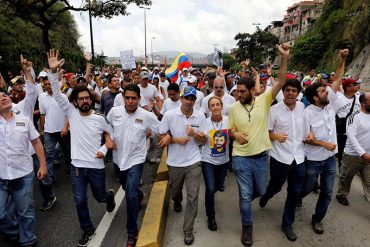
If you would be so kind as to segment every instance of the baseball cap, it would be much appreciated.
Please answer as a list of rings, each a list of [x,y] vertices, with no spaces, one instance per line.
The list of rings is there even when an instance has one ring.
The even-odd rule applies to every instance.
[[[141,79],[149,78],[149,75],[147,71],[141,71],[140,76]]]
[[[267,80],[268,78],[269,77],[265,74],[261,74],[260,76],[260,80]]]
[[[158,70],[160,69],[156,66],[155,68],[154,66],[154,70]]]
[[[195,83],[197,80],[198,79],[194,76],[189,76],[187,81],[190,83]]]
[[[286,75],[286,80],[291,79],[297,79],[297,78],[294,74],[288,73]]]
[[[344,87],[348,87],[354,84],[355,83],[357,83],[357,80],[351,78],[347,78],[342,81],[342,86]]]
[[[183,73],[185,71],[189,71],[189,69],[185,67],[185,68],[182,69]]]
[[[144,66],[141,68],[141,71],[148,71],[148,68]]]
[[[43,71],[41,71],[38,76],[37,78],[43,77],[47,77],[48,76],[47,72]]]
[[[307,81],[303,82],[304,85],[309,86],[313,83],[309,80],[305,80]]]
[[[17,84],[23,83],[24,85],[24,82],[22,78],[20,77],[22,76],[18,76],[14,77],[11,81],[11,83],[12,85]]]
[[[321,75],[321,79],[328,79],[329,77],[329,75],[324,72],[322,72]]]
[[[73,74],[74,73],[68,73],[65,75],[66,81],[70,81],[69,80]]]
[[[186,97],[189,96],[195,96],[196,98],[196,89],[194,87],[190,86],[191,87],[185,87],[182,92],[181,95],[182,96]]]

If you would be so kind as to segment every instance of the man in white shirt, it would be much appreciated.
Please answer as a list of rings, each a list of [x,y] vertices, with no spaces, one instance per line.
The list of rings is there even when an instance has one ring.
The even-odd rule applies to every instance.
[[[343,164],[340,169],[340,176],[336,198],[342,205],[348,206],[349,204],[347,198],[353,178],[356,174],[360,175],[365,196],[365,198],[370,202],[370,93],[368,92],[360,96],[361,109],[360,113],[357,114],[348,118],[347,125],[347,141],[344,152]]]
[[[48,169],[48,173],[45,179],[40,184],[40,189],[44,202],[41,207],[42,212],[51,208],[54,204],[56,200],[52,185],[53,169],[53,164],[56,148],[56,144],[59,143],[62,149],[65,160],[66,169],[70,170],[71,163],[69,141],[61,136],[61,132],[64,126],[66,119],[66,115],[60,108],[58,104],[53,97],[53,95],[50,83],[47,78],[42,81],[46,92],[39,95],[40,123],[40,134],[44,137],[44,141],[46,157],[46,161]],[[67,96],[63,94],[62,96],[67,100],[68,100]]]
[[[193,108],[196,100],[196,89],[192,87],[185,87],[181,97],[182,104],[179,108],[171,110],[165,113],[162,119],[160,127],[160,133],[163,134],[170,132],[172,136],[172,141],[168,148],[168,154],[167,163],[169,167],[169,184],[171,196],[174,203],[174,212],[181,212],[182,208],[182,198],[183,200],[182,189],[185,182],[187,198],[186,208],[184,218],[183,230],[185,235],[184,239],[185,245],[191,245],[194,241],[193,228],[198,208],[199,187],[201,175],[201,155],[199,145],[205,143],[206,137],[204,133],[206,120],[204,114],[198,111]]]
[[[91,220],[88,207],[87,190],[87,185],[90,184],[93,196],[98,202],[107,204],[106,207],[107,212],[111,212],[115,209],[114,190],[107,191],[105,185],[105,168],[103,160],[104,155],[101,149],[101,138],[104,134],[106,147],[110,149],[114,147],[109,135],[110,127],[104,117],[95,113],[93,109],[92,102],[93,96],[90,90],[84,85],[77,85],[73,90],[71,94],[71,100],[73,105],[61,94],[59,86],[57,70],[64,64],[64,59],[58,61],[58,51],[51,50],[48,54],[48,61],[51,72],[48,77],[52,87],[53,96],[60,107],[67,116],[69,120],[71,136],[71,157],[72,161],[71,172],[71,179],[74,198],[81,229],[83,232],[82,238],[78,241],[78,246],[87,246],[91,239],[95,234],[95,228]]]
[[[338,158],[338,166],[340,169],[344,149],[346,144],[347,137],[346,132],[346,123],[348,118],[356,114],[360,111],[361,106],[359,100],[359,95],[356,95],[360,88],[360,84],[355,80],[351,78],[347,78],[342,81],[343,93],[338,91],[338,98],[336,102],[336,124],[338,147],[337,160]]]
[[[157,108],[153,108],[152,107],[153,111],[158,118],[160,120],[161,120],[164,114],[170,110],[175,109],[181,106],[180,94],[179,90],[179,86],[175,83],[171,83],[167,88],[167,90],[169,97],[164,102],[161,111],[158,111]]]
[[[302,198],[308,194],[313,190],[317,180],[320,174],[320,184],[321,188],[319,198],[316,205],[315,212],[312,216],[312,227],[315,233],[319,234],[323,234],[324,230],[322,221],[324,218],[331,200],[336,170],[336,162],[335,155],[337,152],[337,144],[335,118],[335,102],[337,98],[336,93],[339,89],[344,70],[345,59],[348,55],[348,48],[340,51],[340,62],[337,70],[336,75],[331,87],[327,87],[321,83],[315,83],[306,89],[305,94],[308,100],[311,104],[305,109],[305,119],[304,121],[306,132],[313,132],[314,138],[307,141],[305,147],[306,159],[306,174],[305,183],[301,196]]]
[[[224,89],[225,87],[225,82],[223,77],[217,77],[214,81],[214,88],[213,92],[206,96],[202,101],[201,105],[201,109],[206,116],[206,117],[210,117],[210,114],[208,106],[208,102],[211,97],[216,96],[220,98],[222,100],[223,104],[223,110],[222,114],[227,117],[230,105],[234,103],[235,102],[235,98],[226,93]]]
[[[201,105],[204,98],[204,93],[198,90],[196,92],[196,97],[197,97],[196,101],[194,105],[194,109],[199,110],[201,109]],[[196,77],[191,75],[191,76],[188,77],[187,82],[188,86],[196,88],[197,84],[197,79]],[[181,88],[180,91],[181,92],[182,92]]]
[[[160,109],[162,108],[162,101],[160,100],[159,93],[155,86],[151,84],[149,84],[149,76],[148,72],[144,71],[143,71],[140,73],[141,81],[139,85],[141,96],[142,94],[146,101],[146,102],[150,102],[153,100],[155,100],[157,104]]]
[[[170,84],[166,78],[166,76],[165,72],[160,72],[159,75],[159,86],[163,88],[164,90],[164,94],[166,95],[162,95],[165,97],[166,100],[168,97],[168,93],[167,88],[169,85]]]
[[[42,144],[39,138],[39,134],[36,130],[31,120],[24,115],[27,113],[25,105],[35,101],[29,100],[20,102],[23,106],[17,105],[13,107],[11,99],[1,87],[0,90],[0,232],[6,235],[10,239],[18,242],[21,246],[28,245],[33,245],[36,243],[35,228],[35,218],[33,196],[34,168],[31,155],[29,151],[31,145],[39,158],[39,167],[35,174],[40,181],[45,177],[47,170]],[[33,88],[28,97],[32,96],[32,93],[36,94],[33,78],[26,67],[26,63],[21,56],[22,70],[26,77],[26,84],[33,84]],[[34,106],[29,105],[31,109]]]
[[[304,111],[305,107],[302,102],[297,102],[297,98],[302,88],[298,79],[288,79],[282,89],[284,96],[284,101],[270,107],[269,122],[269,135],[272,142],[272,148],[270,151],[270,180],[265,193],[260,199],[259,204],[263,209],[269,200],[276,194],[281,191],[282,187],[286,180],[288,181],[288,192],[284,208],[284,212],[282,218],[282,229],[286,236],[291,241],[295,241],[297,238],[292,227],[295,219],[295,215],[297,200],[304,184],[305,172],[304,157],[305,157],[303,140],[305,139],[305,134],[303,126],[304,118]]]
[[[149,130],[154,134],[158,133],[159,123],[155,115],[137,106],[140,99],[140,88],[136,85],[131,84],[126,86],[123,94],[125,103],[124,106],[113,107],[107,117],[113,128],[112,137],[116,147],[113,153],[113,160],[115,164],[119,169],[119,180],[126,194],[126,205],[127,215],[126,226],[128,237],[127,242],[127,246],[135,246],[138,232],[137,220],[139,211],[139,204],[144,197],[143,192],[139,190],[140,181],[146,157],[146,135]]]
[[[189,73],[189,69],[185,67],[186,68],[183,68],[181,72],[182,72],[179,76],[176,82],[179,86],[181,92],[185,87],[190,86],[187,83],[188,80],[187,80],[190,75]]]

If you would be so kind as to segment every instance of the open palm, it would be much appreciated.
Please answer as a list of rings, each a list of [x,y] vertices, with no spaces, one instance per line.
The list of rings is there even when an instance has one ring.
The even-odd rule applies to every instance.
[[[55,71],[63,65],[65,61],[64,59],[58,60],[59,51],[58,50],[50,49],[51,50],[47,53],[48,59],[49,68],[53,71]]]

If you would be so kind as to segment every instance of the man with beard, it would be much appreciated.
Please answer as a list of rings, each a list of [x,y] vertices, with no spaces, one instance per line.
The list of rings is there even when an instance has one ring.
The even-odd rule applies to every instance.
[[[232,159],[233,169],[237,180],[239,191],[239,204],[243,229],[241,239],[242,244],[250,247],[253,243],[252,233],[253,225],[251,200],[265,193],[267,181],[267,150],[271,148],[271,144],[268,131],[268,116],[270,107],[279,91],[281,90],[285,83],[285,77],[289,53],[289,47],[283,44],[278,47],[281,59],[281,63],[279,73],[279,80],[271,89],[256,97],[256,83],[252,77],[243,77],[238,81],[237,86],[239,101],[232,104],[229,110],[229,128],[232,136],[235,140],[233,144]]]
[[[337,92],[339,89],[344,70],[345,60],[349,54],[348,49],[340,50],[340,60],[336,75],[331,87],[326,87],[326,85],[319,82],[313,84],[305,90],[305,94],[308,100],[311,104],[305,109],[305,131],[313,133],[314,138],[307,141],[305,146],[306,160],[306,171],[305,182],[301,196],[301,199],[312,191],[320,175],[320,184],[321,188],[319,197],[316,205],[315,212],[312,216],[311,224],[314,232],[318,234],[323,234],[324,230],[322,221],[324,218],[331,200],[336,170],[336,162],[335,155],[337,152],[337,143],[335,117],[335,102],[337,99]]]
[[[67,116],[69,120],[71,136],[71,156],[72,160],[71,171],[71,179],[74,198],[81,229],[84,233],[78,243],[78,246],[87,246],[91,239],[95,234],[95,228],[91,220],[88,207],[87,190],[87,185],[90,184],[93,196],[98,202],[107,204],[106,207],[107,212],[111,212],[115,209],[114,190],[107,191],[105,185],[105,168],[103,160],[104,154],[100,151],[101,147],[101,137],[104,133],[106,148],[113,149],[113,143],[109,135],[110,127],[103,116],[96,114],[93,109],[92,102],[93,95],[85,85],[77,85],[73,90],[71,94],[71,98],[73,105],[61,94],[59,86],[57,70],[64,64],[64,59],[58,61],[58,52],[51,49],[48,55],[48,62],[51,72],[48,77],[52,87],[53,96],[59,106]]]
[[[346,204],[340,203],[347,206],[349,205],[347,198],[353,178],[356,174],[360,175],[366,200],[370,201],[370,93],[361,94],[360,99],[361,109],[360,113],[350,117],[347,122],[347,141],[344,152],[345,152],[343,161],[343,165],[340,170],[340,177],[338,185],[337,199],[342,198],[346,199]]]

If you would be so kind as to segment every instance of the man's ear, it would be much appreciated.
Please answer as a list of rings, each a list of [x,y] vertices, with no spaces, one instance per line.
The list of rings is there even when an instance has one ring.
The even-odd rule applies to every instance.
[[[255,87],[253,87],[249,90],[252,95],[256,95],[256,91]]]

